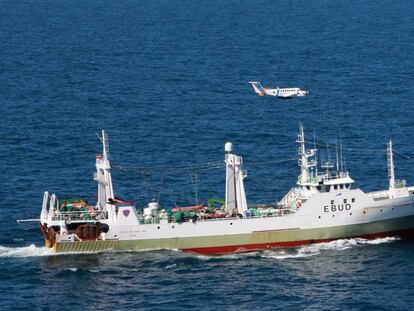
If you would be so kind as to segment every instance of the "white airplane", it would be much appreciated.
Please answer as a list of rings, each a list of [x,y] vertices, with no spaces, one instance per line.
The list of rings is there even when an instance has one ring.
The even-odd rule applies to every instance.
[[[302,90],[299,88],[278,88],[280,87],[272,88],[264,88],[259,81],[249,81],[254,90],[259,96],[263,96],[267,95],[271,96],[275,96],[282,99],[290,99],[294,97],[302,97],[307,95],[310,93],[307,91]]]

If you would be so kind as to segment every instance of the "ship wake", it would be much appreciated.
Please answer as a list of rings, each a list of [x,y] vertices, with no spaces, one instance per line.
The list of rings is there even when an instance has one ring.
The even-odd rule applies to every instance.
[[[307,245],[296,248],[290,249],[285,249],[271,250],[262,252],[262,257],[267,258],[282,260],[287,259],[295,259],[304,258],[321,254],[323,252],[332,250],[341,251],[349,249],[366,245],[374,245],[391,243],[400,239],[396,237],[387,237],[385,238],[381,238],[370,240],[360,238],[350,239],[343,239],[337,240],[330,242]]]
[[[48,256],[53,255],[53,250],[52,248],[42,247],[38,247],[33,244],[32,245],[24,247],[11,247],[1,246],[0,244],[0,257],[14,257],[18,258],[33,257]]]

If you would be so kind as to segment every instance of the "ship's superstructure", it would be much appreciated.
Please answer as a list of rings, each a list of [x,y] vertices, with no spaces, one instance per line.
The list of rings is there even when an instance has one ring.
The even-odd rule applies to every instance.
[[[47,245],[54,248],[56,252],[96,252],[108,250],[175,249],[204,254],[217,254],[294,246],[343,238],[360,237],[370,238],[394,235],[414,238],[414,187],[407,187],[404,181],[395,180],[392,143],[388,144],[387,153],[389,180],[389,189],[368,193],[353,187],[354,180],[338,161],[336,167],[328,161],[321,166],[323,170],[318,171],[317,148],[306,149],[303,127],[301,125],[297,139],[300,171],[296,187],[292,188],[278,203],[262,206],[248,206],[243,181],[247,175],[243,168],[242,157],[234,154],[231,142],[225,144],[226,189],[222,206],[216,207],[200,205],[160,209],[158,202],[151,202],[142,210],[138,210],[131,204],[118,199],[114,194],[111,177],[107,134],[102,130],[103,153],[96,156],[96,172],[94,178],[98,184],[98,198],[96,204],[90,205],[85,199],[77,199],[58,201],[56,195],[45,192],[42,208],[40,225]]]
[[[247,210],[247,206],[246,197],[245,193],[243,180],[247,175],[245,171],[243,171],[242,164],[242,157],[232,154],[232,143],[229,142],[225,144],[225,149],[226,153],[225,157],[226,171],[226,183],[225,204],[225,208],[226,212],[230,215],[236,213],[244,214]]]

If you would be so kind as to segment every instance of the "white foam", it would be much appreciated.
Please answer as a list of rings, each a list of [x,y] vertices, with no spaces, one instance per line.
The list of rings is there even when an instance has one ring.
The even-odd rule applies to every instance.
[[[38,247],[33,244],[32,245],[24,247],[10,247],[0,246],[0,257],[19,257],[17,258],[31,257],[48,256],[53,255],[53,250],[52,248],[42,247]]]
[[[314,245],[308,245],[310,246],[305,246],[288,250],[273,250],[265,251],[262,253],[262,257],[267,258],[269,258],[281,260],[285,259],[304,258],[316,255],[320,253],[320,245],[317,245],[315,248]]]
[[[370,244],[374,245],[386,243],[391,243],[400,240],[400,238],[398,237],[388,237],[384,238],[380,238],[373,240],[367,240],[366,244]]]
[[[389,243],[399,240],[399,238],[393,237],[389,237],[385,238],[381,238],[370,240],[360,238],[350,239],[342,239],[324,243],[319,243],[310,245],[306,245],[296,248],[288,250],[271,250],[262,252],[262,257],[269,258],[277,259],[279,260],[297,258],[303,258],[312,256],[317,255],[324,251],[334,250],[341,251],[365,245],[376,245],[380,244]]]
[[[384,238],[381,238],[370,240],[360,238],[350,239],[341,239],[329,242],[306,245],[300,247],[287,249],[275,249],[258,252],[234,253],[216,256],[202,255],[197,255],[197,258],[201,260],[208,260],[220,258],[221,259],[234,260],[257,256],[281,260],[286,259],[304,258],[317,255],[324,251],[334,250],[341,251],[365,245],[375,245],[393,242],[399,240],[399,238],[393,237],[388,237]]]
[[[262,257],[266,258],[270,258],[279,260],[288,259],[301,258],[308,257],[318,254],[316,253],[306,253],[299,251],[295,253],[289,254],[287,252],[283,251],[267,251],[262,254]]]
[[[232,260],[236,260],[248,257],[254,257],[258,255],[260,253],[256,251],[252,251],[252,252],[231,253],[220,255],[202,255],[200,254],[196,255],[196,257],[197,259],[207,261],[213,259],[217,259]]]
[[[168,265],[164,268],[166,269],[170,269],[173,268],[177,266],[177,264],[170,264],[172,265]]]

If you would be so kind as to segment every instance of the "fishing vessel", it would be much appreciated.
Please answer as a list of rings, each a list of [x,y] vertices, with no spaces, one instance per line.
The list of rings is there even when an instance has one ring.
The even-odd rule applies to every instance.
[[[233,153],[232,143],[225,143],[225,172],[226,176],[225,195],[222,206],[217,207],[200,205],[169,209],[160,209],[158,202],[150,202],[146,208],[138,209],[132,204],[121,200],[115,196],[112,183],[107,134],[102,130],[102,154],[96,155],[96,171],[94,178],[98,187],[96,204],[89,204],[85,199],[58,200],[56,195],[45,192],[40,217],[40,228],[47,246],[53,248],[55,252],[76,252],[128,251],[148,249],[171,249],[210,255],[278,248],[290,247],[339,239],[360,237],[369,239],[390,236],[397,236],[403,238],[414,238],[414,187],[407,187],[405,181],[395,179],[392,142],[387,145],[387,152],[389,183],[388,189],[367,193],[358,188],[353,187],[354,181],[343,166],[325,164],[323,170],[319,168],[316,148],[306,149],[303,126],[300,126],[297,142],[300,172],[296,185],[277,203],[258,206],[248,206],[243,182],[247,175],[243,168],[242,157]]]

